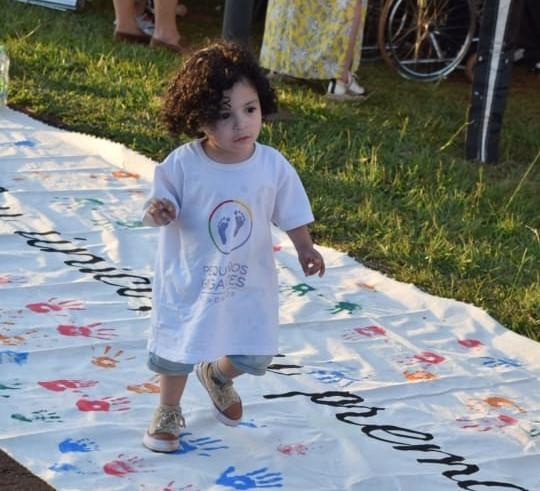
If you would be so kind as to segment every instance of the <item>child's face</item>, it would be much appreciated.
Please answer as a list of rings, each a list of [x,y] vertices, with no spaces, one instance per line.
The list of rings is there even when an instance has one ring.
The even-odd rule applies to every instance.
[[[224,91],[222,108],[220,112],[220,119],[202,128],[207,138],[203,143],[203,147],[209,157],[219,162],[226,163],[233,163],[243,161],[250,157],[254,149],[254,144],[260,132],[262,124],[262,114],[258,94],[251,84],[245,80],[240,80],[229,90]]]

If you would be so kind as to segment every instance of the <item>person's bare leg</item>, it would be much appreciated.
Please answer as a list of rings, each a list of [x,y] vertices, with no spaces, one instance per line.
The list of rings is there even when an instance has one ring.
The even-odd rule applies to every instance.
[[[187,379],[187,375],[173,376],[160,374],[160,406],[167,406],[173,408],[178,406],[186,384]],[[160,440],[174,440],[178,437],[169,433],[154,433],[151,437]]]
[[[240,371],[234,367],[230,361],[225,355],[216,361],[220,372],[227,378],[232,379],[244,373],[244,372]]]
[[[176,12],[177,0],[155,0],[154,6],[155,28],[153,37],[159,41],[173,45],[178,45],[180,38],[176,22]]]
[[[136,10],[134,2],[131,0],[113,0],[116,20],[116,32],[135,34],[143,34],[136,22]]]
[[[187,381],[187,375],[171,376],[173,375],[166,375],[160,374],[160,404],[168,406],[175,406],[179,404],[182,395]]]
[[[357,40],[360,29],[362,18],[362,12],[363,0],[357,0],[353,16],[353,20],[351,28],[351,34],[350,36],[346,54],[342,68],[342,72],[340,78],[342,82],[347,83],[349,82],[349,73],[353,60],[354,50]]]

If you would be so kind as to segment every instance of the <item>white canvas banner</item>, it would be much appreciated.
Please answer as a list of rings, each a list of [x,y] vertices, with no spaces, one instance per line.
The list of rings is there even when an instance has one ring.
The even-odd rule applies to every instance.
[[[281,309],[280,352],[264,377],[241,376],[236,384],[244,402],[245,418],[236,429],[220,425],[212,416],[209,399],[197,380],[191,376],[181,403],[187,424],[178,451],[167,455],[149,452],[140,441],[159,398],[156,376],[146,368],[146,341],[149,325],[153,257],[158,230],[141,226],[140,211],[155,163],[116,143],[52,128],[4,107],[0,112],[0,448],[59,490],[199,491],[260,489],[381,491],[456,490],[540,490],[540,344],[510,332],[479,308],[449,299],[435,297],[362,266],[343,253],[322,247],[328,270],[324,278],[304,278],[287,235],[274,230],[274,250],[279,272]]]

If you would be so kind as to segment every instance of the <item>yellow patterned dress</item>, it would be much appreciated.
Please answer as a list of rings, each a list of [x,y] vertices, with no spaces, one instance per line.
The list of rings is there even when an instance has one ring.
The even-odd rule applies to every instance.
[[[330,79],[337,78],[342,75],[356,4],[362,3],[361,23],[354,50],[351,72],[355,74],[360,62],[363,26],[367,4],[367,0],[268,0],[264,34],[260,55],[260,62],[263,67],[275,72],[299,78],[314,79]]]

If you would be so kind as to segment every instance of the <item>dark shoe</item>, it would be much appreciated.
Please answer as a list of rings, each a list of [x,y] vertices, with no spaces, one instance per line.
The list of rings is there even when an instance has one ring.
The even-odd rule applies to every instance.
[[[151,36],[144,33],[129,33],[125,32],[115,31],[113,35],[113,39],[117,41],[123,41],[141,43],[147,44],[151,40]]]
[[[180,54],[185,55],[189,54],[191,51],[190,47],[185,43],[180,40],[178,44],[174,44],[159,40],[153,36],[150,41],[150,46],[154,48],[165,48],[172,51]]]
[[[221,383],[212,375],[212,367],[210,363],[205,362],[196,365],[196,374],[199,380],[208,393],[214,407],[214,414],[217,420],[226,425],[231,426],[235,426],[240,423],[242,416],[242,405],[240,397],[233,387],[232,381],[225,383]]]

